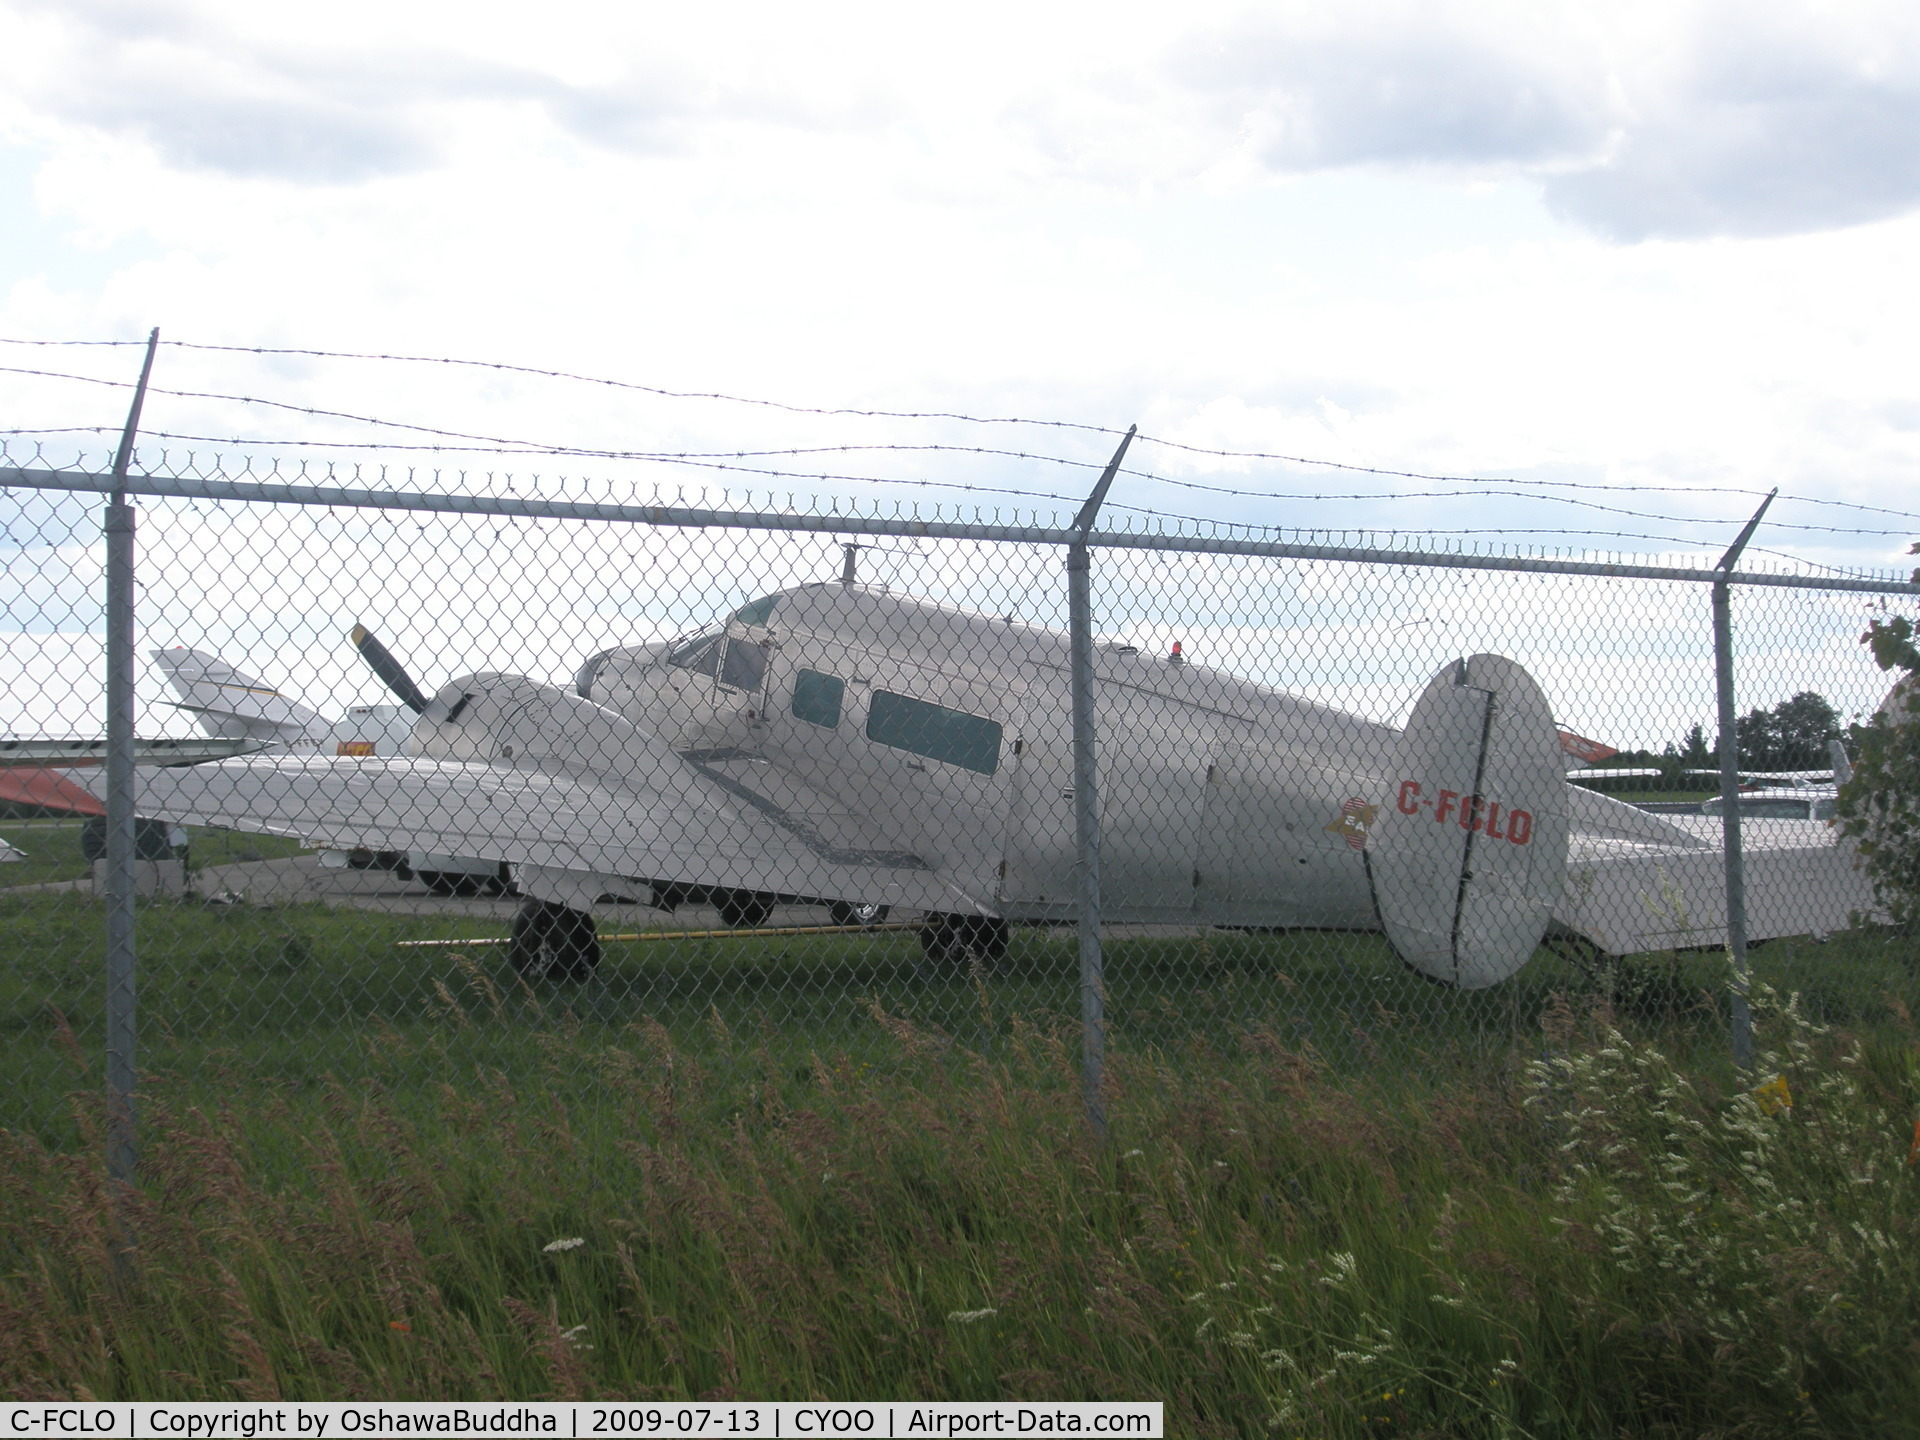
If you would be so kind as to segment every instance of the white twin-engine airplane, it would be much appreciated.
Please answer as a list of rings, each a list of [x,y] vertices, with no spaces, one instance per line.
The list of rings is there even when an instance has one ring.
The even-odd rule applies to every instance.
[[[757,924],[776,901],[921,909],[930,959],[998,958],[1012,922],[1072,919],[1076,886],[1067,636],[1041,627],[842,580],[769,594],[688,639],[605,651],[582,665],[572,692],[525,677],[481,672],[445,684],[419,714],[404,758],[269,754],[140,775],[140,814],[296,836],[315,845],[501,858],[527,900],[514,926],[513,962],[527,973],[580,978],[599,960],[590,907],[607,895],[669,908],[691,900],[718,904],[729,923]],[[1479,654],[1446,665],[1422,693],[1403,731],[1199,665],[1106,644],[1096,654],[1103,914],[1114,922],[1383,931],[1406,964],[1437,981],[1472,990],[1510,978],[1547,936],[1581,937],[1606,954],[1720,943],[1726,934],[1718,818],[1655,816],[1567,783],[1561,739],[1539,686],[1512,660]],[[1750,936],[1839,930],[1873,898],[1829,826],[1779,820],[1746,826]]]

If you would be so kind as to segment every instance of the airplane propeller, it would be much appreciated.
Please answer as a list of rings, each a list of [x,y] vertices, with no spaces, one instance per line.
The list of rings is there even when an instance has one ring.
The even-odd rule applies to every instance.
[[[376,675],[402,703],[417,714],[426,711],[428,701],[401,664],[364,625],[356,623],[351,632],[352,643]]]

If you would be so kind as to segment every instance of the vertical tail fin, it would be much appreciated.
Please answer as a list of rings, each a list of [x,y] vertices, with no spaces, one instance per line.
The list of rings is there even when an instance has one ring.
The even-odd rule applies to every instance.
[[[317,743],[326,733],[328,726],[318,713],[215,657],[183,646],[150,652],[154,661],[165,673],[180,698],[176,706],[195,714],[208,736],[253,739],[289,745]]]

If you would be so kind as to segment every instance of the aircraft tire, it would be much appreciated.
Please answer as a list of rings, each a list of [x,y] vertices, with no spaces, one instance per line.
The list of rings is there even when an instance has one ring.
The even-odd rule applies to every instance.
[[[755,928],[763,924],[773,910],[772,902],[749,892],[732,892],[717,901],[716,908],[721,922],[730,928]]]
[[[516,915],[510,931],[509,960],[516,972],[526,977],[559,980],[583,980],[590,977],[599,964],[601,952],[592,917],[586,913],[550,902],[526,899]]]
[[[961,917],[961,925],[967,949],[985,964],[992,965],[1005,959],[1010,944],[1010,926],[1006,920],[998,917],[976,916]]]
[[[556,958],[548,973],[554,978],[586,980],[597,970],[602,955],[593,918],[585,912],[562,907],[554,919],[552,933],[555,943]]]
[[[926,915],[920,933],[923,955],[922,977],[934,982],[968,972],[970,962],[977,962],[983,973],[1006,956],[1011,929],[1006,921],[998,917],[944,913]]]
[[[949,979],[964,966],[966,950],[956,921],[961,917],[938,913],[925,916],[919,935],[922,951],[922,961],[918,969],[920,978],[927,983],[936,983]]]
[[[888,905],[873,903],[833,902],[828,908],[831,923],[838,926],[854,926],[865,927],[878,925],[884,922],[889,912]]]

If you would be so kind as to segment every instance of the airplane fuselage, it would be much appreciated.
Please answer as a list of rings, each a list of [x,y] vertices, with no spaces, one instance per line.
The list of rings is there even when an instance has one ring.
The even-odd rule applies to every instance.
[[[723,627],[680,642],[607,652],[581,671],[579,693],[656,732],[678,751],[803,823],[824,844],[874,842],[917,855],[978,901],[1009,919],[1063,918],[1071,913],[1077,884],[1067,639],[1061,633],[1012,618],[981,615],[869,586],[830,583],[797,588],[744,608]],[[1396,730],[1208,667],[1112,644],[1096,647],[1103,907],[1113,919],[1356,928],[1374,925],[1362,852],[1368,820],[1393,797]]]

